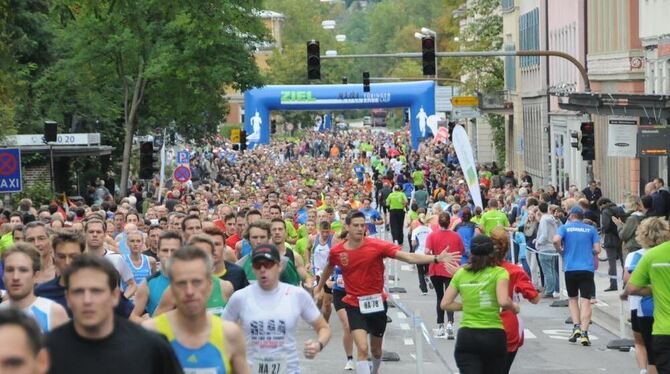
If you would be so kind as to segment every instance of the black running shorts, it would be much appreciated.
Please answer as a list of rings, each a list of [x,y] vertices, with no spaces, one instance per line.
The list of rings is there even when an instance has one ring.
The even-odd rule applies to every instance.
[[[590,299],[595,296],[595,290],[594,273],[589,271],[567,271],[565,274],[565,280],[567,292],[570,298],[580,297],[584,299]]]
[[[346,304],[346,309],[350,330],[353,331],[359,329],[364,330],[373,336],[378,337],[383,337],[386,329],[387,319],[387,314],[388,306],[386,302],[384,302],[384,311],[368,314],[362,314],[359,308]]]

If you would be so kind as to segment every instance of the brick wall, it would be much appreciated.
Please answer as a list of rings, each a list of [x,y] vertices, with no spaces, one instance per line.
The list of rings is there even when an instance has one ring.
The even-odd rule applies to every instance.
[[[24,188],[34,185],[37,181],[41,180],[49,182],[50,178],[50,165],[48,163],[28,166],[24,168],[23,173],[23,180]]]

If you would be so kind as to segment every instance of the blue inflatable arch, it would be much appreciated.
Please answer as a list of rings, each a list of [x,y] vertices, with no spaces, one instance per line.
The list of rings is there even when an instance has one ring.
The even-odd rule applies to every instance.
[[[437,117],[435,113],[435,85],[433,81],[418,81],[416,82],[386,83],[376,83],[370,85],[370,92],[363,92],[363,84],[313,85],[272,85],[250,90],[245,92],[245,127],[249,149],[258,144],[267,144],[270,140],[270,111],[275,110],[336,110],[378,108],[394,108],[401,107],[410,109],[410,122],[411,144],[413,149],[417,149],[422,139],[437,132]]]

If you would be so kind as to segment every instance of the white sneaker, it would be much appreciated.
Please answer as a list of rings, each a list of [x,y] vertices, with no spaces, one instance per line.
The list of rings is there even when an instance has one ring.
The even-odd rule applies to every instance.
[[[434,337],[439,339],[443,339],[447,337],[446,334],[446,332],[443,324],[439,324],[437,330],[436,328]]]
[[[428,276],[424,276],[425,281],[430,289],[433,289],[434,288],[432,282]]]
[[[558,292],[554,292],[553,291],[552,296],[556,299],[560,298],[561,294]]]
[[[354,365],[353,360],[347,360],[347,362],[344,368],[344,370],[349,371],[353,371],[354,369]]]
[[[428,295],[428,293],[426,292],[421,292],[421,295],[424,296]]]
[[[450,323],[448,323],[446,327],[446,336],[448,340],[454,340],[455,338],[453,325]]]

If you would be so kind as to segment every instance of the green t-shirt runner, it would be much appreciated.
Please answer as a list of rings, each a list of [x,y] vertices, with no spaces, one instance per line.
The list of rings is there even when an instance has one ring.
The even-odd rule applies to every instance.
[[[403,192],[399,191],[395,191],[390,193],[386,200],[388,206],[390,210],[394,210],[398,209],[400,210],[404,209],[407,202],[407,197]]]
[[[499,280],[509,279],[509,274],[504,268],[496,266],[486,268],[477,272],[468,271],[464,268],[459,269],[455,274],[450,283],[456,288],[461,296],[463,311],[463,318],[459,326],[478,329],[495,328],[503,329],[503,324],[500,315],[500,307],[497,300],[496,288]]]
[[[483,213],[479,223],[483,226],[485,235],[490,236],[491,231],[496,227],[500,226],[505,227],[509,227],[509,221],[507,215],[503,212],[497,209],[493,209]]]
[[[423,170],[418,169],[420,170],[415,170],[412,174],[412,176],[413,182],[415,186],[423,186],[424,184],[425,176]]]
[[[652,335],[670,335],[670,242],[666,242],[648,250],[640,260],[632,274],[629,282],[633,285],[639,287],[653,286],[654,311],[653,315],[654,319]]]

